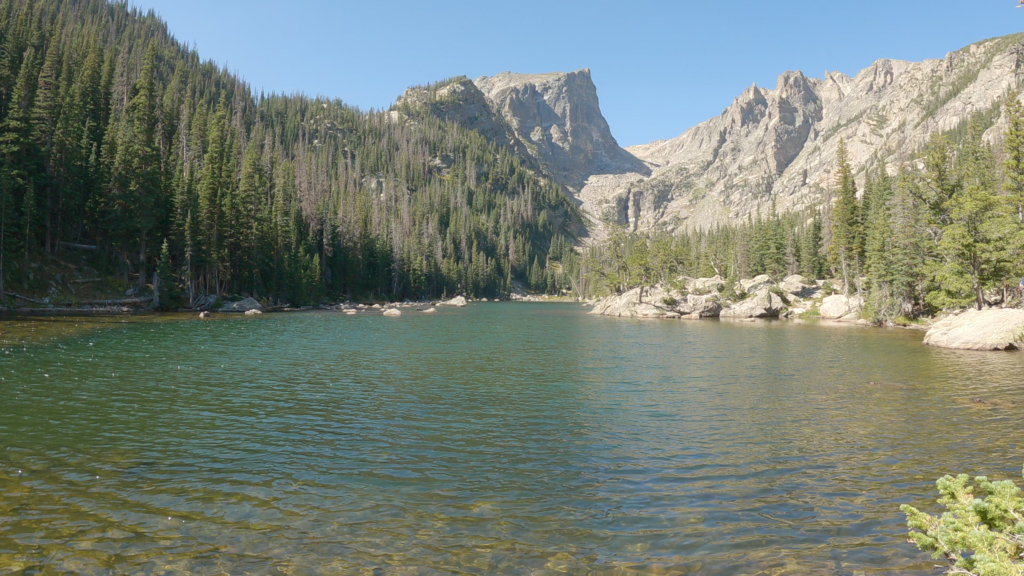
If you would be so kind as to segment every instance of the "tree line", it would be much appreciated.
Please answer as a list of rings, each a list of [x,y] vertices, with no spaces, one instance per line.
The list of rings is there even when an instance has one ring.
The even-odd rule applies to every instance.
[[[1015,90],[1005,98],[1004,115],[1008,123],[998,148],[982,140],[990,115],[976,114],[954,131],[933,134],[919,156],[900,163],[892,174],[880,160],[866,170],[863,192],[859,192],[845,142],[840,143],[833,196],[820,211],[778,214],[773,205],[767,215],[751,217],[744,223],[679,234],[629,235],[619,230],[605,245],[592,248],[580,259],[578,270],[594,294],[618,292],[658,282],[674,283],[681,277],[719,276],[732,280],[766,273],[777,280],[794,273],[813,278],[841,279],[846,294],[865,297],[867,313],[878,322],[898,322],[943,311],[1005,302],[1015,290],[1024,271],[1024,109]]]
[[[0,0],[0,299],[6,286],[28,285],[28,265],[38,253],[56,254],[73,246],[87,246],[106,256],[107,273],[137,278],[140,289],[157,281],[178,306],[205,295],[241,294],[296,303],[313,303],[326,298],[416,298],[456,294],[493,295],[508,293],[514,282],[547,287],[549,250],[571,245],[580,216],[561,188],[527,168],[515,154],[477,134],[425,114],[403,119],[385,111],[362,112],[339,101],[298,95],[254,94],[245,82],[178,43],[155,14],[104,0]]]

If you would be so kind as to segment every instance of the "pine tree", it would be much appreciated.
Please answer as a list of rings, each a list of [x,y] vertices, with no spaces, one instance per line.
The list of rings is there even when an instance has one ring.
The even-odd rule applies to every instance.
[[[981,140],[981,129],[977,122],[971,122],[958,165],[958,180],[963,183],[945,204],[949,223],[943,227],[938,249],[943,259],[934,273],[940,288],[929,295],[929,301],[939,308],[955,308],[974,303],[979,310],[985,305],[984,291],[991,283],[1000,265],[1000,248],[1005,230],[1000,205],[995,194],[994,163],[992,152]]]
[[[157,281],[154,286],[154,305],[161,310],[173,310],[181,307],[181,296],[178,284],[178,278],[174,271],[172,260],[170,245],[167,239],[164,239],[162,246],[156,272]]]
[[[1009,93],[1005,106],[1005,113],[1008,125],[1003,139],[1004,171],[1004,188],[1013,207],[1018,223],[1024,225],[1024,106],[1020,101],[1019,94],[1014,90]]]
[[[843,276],[845,291],[848,295],[851,277],[859,278],[860,249],[861,245],[861,226],[860,209],[857,197],[857,190],[845,140],[841,140],[837,154],[837,178],[838,198],[832,211],[831,234],[831,243],[829,251],[830,261],[834,269],[838,270]]]

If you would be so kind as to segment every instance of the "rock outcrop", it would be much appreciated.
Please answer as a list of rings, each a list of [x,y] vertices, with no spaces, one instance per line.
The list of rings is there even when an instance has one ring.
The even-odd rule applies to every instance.
[[[739,280],[739,284],[742,291],[751,294],[756,293],[764,289],[771,287],[774,283],[770,276],[766,275],[759,275],[752,279]]]
[[[925,345],[936,347],[965,350],[989,351],[1002,350],[1017,350],[1024,347],[1024,310],[1016,309],[991,309],[982,311],[969,310],[957,315],[948,317],[934,324],[927,332],[924,341]]]
[[[593,219],[592,235],[599,240],[608,225],[619,224],[634,231],[702,229],[767,213],[773,200],[781,213],[821,207],[834,180],[838,142],[845,140],[860,185],[867,170],[883,164],[893,174],[903,160],[914,157],[932,133],[953,130],[976,113],[992,111],[1018,82],[1024,68],[1024,33],[980,42],[934,60],[911,62],[882,59],[852,76],[826,71],[820,79],[795,71],[784,72],[773,87],[749,86],[718,116],[691,128],[675,138],[622,149],[616,141],[600,109],[597,91],[588,69],[569,73],[519,74],[507,72],[470,81],[465,78],[408,90],[391,111],[392,117],[412,119],[422,110],[474,130],[510,149],[567,190]],[[1007,123],[1003,114],[985,135],[987,142],[996,141]],[[442,170],[446,159],[437,159]]]
[[[782,298],[767,288],[763,288],[752,296],[727,308],[721,312],[721,318],[749,319],[747,318],[777,318],[785,310],[786,305]]]
[[[932,133],[954,129],[976,112],[987,111],[1004,99],[1008,89],[1016,85],[1024,61],[1023,34],[980,42],[936,60],[913,62],[882,59],[851,77],[838,72],[826,72],[822,78],[810,78],[799,72],[784,72],[774,88],[748,87],[722,114],[684,132],[677,138],[626,148],[654,169],[651,177],[615,183],[595,183],[594,189],[580,191],[587,212],[636,230],[708,228],[714,224],[745,219],[749,214],[766,213],[773,199],[782,212],[821,206],[834,177],[839,140],[847,141],[851,160],[861,182],[867,169],[877,165],[876,157],[894,174],[902,159],[913,157]],[[1004,117],[985,136],[991,143],[1003,129]]]
[[[858,315],[863,307],[864,303],[863,299],[859,297],[849,297],[841,295],[833,295],[824,298],[819,310],[821,318],[827,320],[839,320],[846,319],[852,315]],[[855,321],[860,318],[851,318]]]
[[[461,296],[457,296],[449,300],[441,303],[440,304],[442,305],[458,307],[467,307],[467,301],[465,297]]]
[[[642,299],[640,287],[621,294],[613,295],[603,299],[596,303],[590,314],[610,316],[624,318],[678,318],[682,316],[676,309],[682,294],[669,292],[660,287],[644,288]]]
[[[511,128],[515,137],[526,145],[530,156],[538,161],[546,173],[574,192],[578,192],[592,175],[621,174],[635,173],[649,176],[650,170],[646,165],[618,145],[601,111],[596,89],[588,69],[569,73],[519,74],[507,72],[474,80],[493,108]]]
[[[703,294],[707,294],[713,292],[721,292],[725,287],[725,282],[719,275],[712,278],[703,278],[693,279],[686,282],[687,290],[694,293]]]
[[[249,297],[239,301],[230,303],[221,308],[219,312],[232,313],[246,313],[253,310],[263,312],[263,306],[253,298]]]
[[[716,293],[703,295],[693,294],[688,295],[686,301],[686,310],[685,315],[691,318],[699,319],[719,317],[722,311],[722,302],[720,296]]]
[[[807,279],[801,275],[791,275],[779,283],[779,288],[790,295],[797,298],[808,298],[812,297],[820,291],[813,281]]]

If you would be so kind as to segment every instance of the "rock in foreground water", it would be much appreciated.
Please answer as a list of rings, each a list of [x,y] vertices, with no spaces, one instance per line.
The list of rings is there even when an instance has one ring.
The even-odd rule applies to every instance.
[[[459,307],[463,307],[467,306],[467,301],[465,297],[461,296],[458,296],[446,302],[441,303],[444,305]]]
[[[1014,309],[991,309],[982,311],[969,310],[958,315],[948,317],[934,324],[925,336],[924,344],[935,347],[964,350],[992,351],[1001,350],[1017,350],[1024,347],[1024,310]]]
[[[402,315],[402,312],[400,310],[393,308],[389,308],[383,312],[383,316],[392,317],[397,317]]]

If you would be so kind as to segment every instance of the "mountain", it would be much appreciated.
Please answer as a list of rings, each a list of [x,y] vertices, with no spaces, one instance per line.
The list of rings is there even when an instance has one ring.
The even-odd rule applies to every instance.
[[[543,175],[526,147],[474,85],[456,111],[439,107],[406,123],[385,112],[364,112],[338,101],[297,95],[254,94],[245,82],[175,40],[156,14],[105,0],[0,0],[0,307],[11,288],[62,302],[82,301],[80,289],[68,282],[67,273],[46,278],[36,272],[40,262],[65,262],[69,271],[88,263],[88,276],[123,294],[131,276],[138,292],[149,292],[149,285],[180,286],[192,303],[231,293],[302,305],[343,298],[392,299],[434,297],[456,293],[493,296],[510,293],[514,282],[554,293],[568,282],[547,269],[549,260],[565,267],[579,222],[578,211],[562,189]],[[453,93],[462,85],[446,84]]]
[[[773,90],[751,85],[719,116],[692,128],[676,138],[627,149],[651,166],[654,174],[593,193],[585,188],[581,194],[589,200],[583,207],[600,218],[638,229],[702,228],[767,212],[773,199],[780,211],[796,211],[823,205],[834,182],[837,144],[845,139],[861,182],[865,169],[883,162],[893,174],[900,163],[913,159],[932,133],[958,132],[974,114],[987,126],[986,141],[998,140],[1003,126],[1001,105],[1008,91],[1018,85],[1024,56],[1023,34],[983,41],[936,60],[912,62],[882,59],[850,78],[838,72],[826,72],[823,79],[809,78],[800,72],[785,72]]]
[[[846,140],[861,183],[866,169],[883,162],[893,174],[901,163],[912,159],[933,132],[960,133],[973,115],[987,126],[986,141],[998,140],[1004,122],[1000,106],[1010,88],[1018,86],[1024,55],[1024,34],[981,41],[938,60],[915,62],[882,59],[851,77],[838,72],[826,72],[823,78],[811,78],[798,71],[784,72],[773,89],[751,85],[719,115],[671,139],[623,149],[617,144],[602,113],[589,70],[531,75],[507,72],[470,81],[464,78],[438,94],[442,117],[481,132],[491,140],[506,145],[565,188],[592,219],[591,232],[600,237],[609,223],[635,230],[665,230],[704,229],[717,224],[745,220],[748,216],[767,213],[773,201],[781,212],[818,208],[828,201],[834,178],[836,150],[841,139]]]
[[[393,118],[407,117],[425,111],[432,115],[480,133],[493,142],[511,149],[536,168],[575,195],[586,185],[587,179],[594,175],[631,174],[651,175],[647,165],[619,146],[601,112],[597,92],[588,69],[569,73],[525,74],[504,73],[471,81],[463,76],[432,85],[409,88],[392,108]]]

